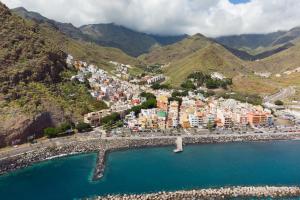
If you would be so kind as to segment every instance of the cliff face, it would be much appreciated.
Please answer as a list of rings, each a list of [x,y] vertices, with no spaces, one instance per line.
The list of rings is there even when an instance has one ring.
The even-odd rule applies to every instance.
[[[61,74],[66,68],[65,60],[66,54],[59,49],[58,45],[54,44],[40,33],[40,28],[37,24],[22,19],[12,14],[5,5],[0,2],[0,147],[10,144],[14,141],[18,141],[22,142],[26,141],[28,136],[42,134],[43,129],[57,124],[65,119],[63,108],[47,98],[47,94],[55,91],[55,85],[62,81]],[[53,87],[54,89],[48,89]]]

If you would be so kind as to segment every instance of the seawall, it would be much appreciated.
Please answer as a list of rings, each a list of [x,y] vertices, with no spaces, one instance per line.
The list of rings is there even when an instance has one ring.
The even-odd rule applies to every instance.
[[[75,141],[67,144],[55,145],[43,148],[36,148],[28,152],[5,158],[0,160],[0,175],[22,168],[29,166],[35,163],[54,158],[62,155],[65,156],[83,153],[90,153],[94,152],[98,153],[98,157],[94,175],[94,179],[98,179],[102,177],[104,172],[106,156],[107,156],[109,152],[136,148],[140,148],[155,147],[175,145],[176,137],[152,137],[148,138],[116,138],[98,139],[94,139],[83,141]],[[260,141],[283,140],[292,140],[300,138],[300,133],[284,133],[280,134],[266,134],[232,135],[217,135],[189,136],[183,137],[183,145],[192,144],[222,143],[235,142]]]

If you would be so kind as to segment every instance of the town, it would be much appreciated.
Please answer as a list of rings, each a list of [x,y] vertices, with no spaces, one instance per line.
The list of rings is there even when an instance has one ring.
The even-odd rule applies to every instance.
[[[250,130],[258,132],[266,128],[270,129],[275,127],[275,119],[271,109],[262,106],[236,100],[235,99],[211,96],[196,91],[185,91],[170,89],[164,89],[154,90],[151,86],[154,84],[160,83],[166,79],[162,74],[147,75],[139,79],[135,78],[130,78],[129,69],[131,66],[112,61],[109,63],[116,67],[117,75],[116,77],[94,65],[90,65],[85,62],[75,60],[70,54],[67,59],[67,64],[78,70],[78,74],[72,77],[71,80],[77,80],[82,83],[87,81],[91,88],[90,92],[92,96],[98,100],[104,101],[107,105],[109,109],[88,113],[84,115],[84,123],[90,124],[93,127],[100,127],[109,133],[125,132],[132,133],[155,131],[165,132],[172,130],[178,130],[183,129],[188,134],[190,129],[199,130],[220,131],[233,130],[243,132]],[[223,80],[226,78],[221,74],[216,72],[211,74],[212,80]]]

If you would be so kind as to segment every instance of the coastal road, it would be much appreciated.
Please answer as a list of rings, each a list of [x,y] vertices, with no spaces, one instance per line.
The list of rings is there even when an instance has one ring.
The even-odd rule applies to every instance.
[[[101,137],[96,135],[93,133],[91,134],[76,135],[72,136],[59,138],[43,140],[35,144],[26,144],[15,147],[11,147],[0,150],[0,161],[6,158],[15,156],[36,150],[37,149],[54,146],[58,147],[61,146],[73,143],[78,143],[83,141],[106,140],[106,141],[111,140],[124,140],[128,139],[132,140],[149,139],[174,139],[174,144],[178,136],[158,136],[142,137],[138,136],[124,137]],[[229,137],[243,136],[248,137],[246,136],[265,135],[270,135],[285,134],[287,135],[291,133],[295,133],[300,134],[300,128],[294,129],[286,128],[288,129],[284,130],[283,129],[276,133],[264,131],[265,132],[259,133],[249,132],[241,135],[237,133],[223,134],[212,134],[192,135],[188,135],[184,134],[179,137],[186,138],[197,138],[216,137],[220,137],[224,136]]]
[[[281,89],[278,93],[268,96],[265,97],[264,100],[265,103],[270,102],[268,103],[273,103],[278,100],[282,100],[289,97],[294,95],[296,92],[295,88],[292,86],[289,87]]]

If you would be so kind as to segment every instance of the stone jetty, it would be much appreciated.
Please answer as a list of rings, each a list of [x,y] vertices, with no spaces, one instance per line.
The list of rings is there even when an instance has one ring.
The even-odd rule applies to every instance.
[[[193,190],[187,191],[165,192],[161,192],[149,194],[131,195],[111,195],[103,197],[99,197],[93,198],[96,200],[156,200],[206,200],[223,199],[240,198],[238,199],[245,198],[254,198],[252,197],[261,198],[285,198],[300,197],[300,187],[275,187],[265,186],[263,187],[234,187],[230,188],[208,189]]]
[[[94,175],[94,179],[98,179],[102,177],[104,172],[106,156],[107,156],[109,152],[129,149],[153,147],[168,146],[175,145],[176,137],[141,137],[121,138],[91,139],[83,141],[75,141],[58,145],[54,145],[46,147],[37,147],[23,153],[8,157],[2,158],[0,160],[0,175],[22,168],[26,167],[35,163],[59,157],[83,153],[91,153],[93,152],[98,153],[97,163]],[[247,134],[241,135],[237,134],[219,135],[209,135],[187,136],[182,136],[183,145],[194,144],[221,143],[236,142],[259,141],[284,140],[292,140],[300,138],[300,133],[277,133],[275,134]]]

